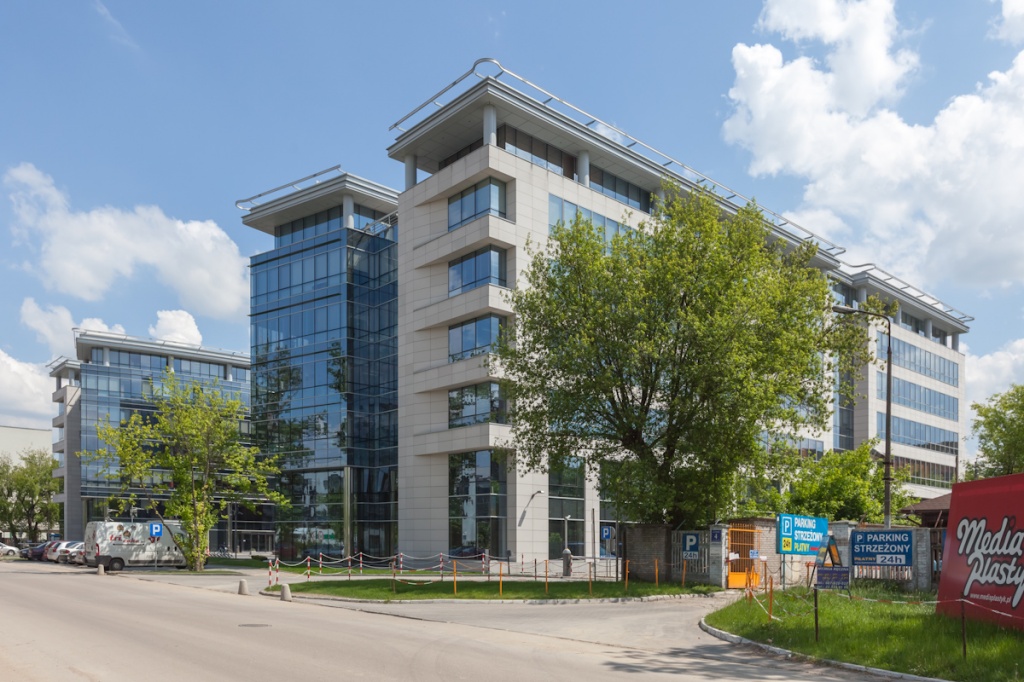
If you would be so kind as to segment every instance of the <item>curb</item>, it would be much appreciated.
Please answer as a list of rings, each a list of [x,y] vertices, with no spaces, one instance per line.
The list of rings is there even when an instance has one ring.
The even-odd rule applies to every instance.
[[[409,599],[375,600],[341,597],[329,595],[307,594],[292,592],[292,600],[317,601],[335,601],[348,603],[379,604],[517,604],[544,605],[559,605],[593,603],[651,602],[684,599],[695,599],[714,598],[715,594],[657,595],[638,597],[617,597],[590,599],[474,599]],[[280,591],[272,592],[262,587],[257,594],[280,599]]]
[[[905,680],[916,682],[949,682],[944,679],[919,676],[907,673],[902,673],[855,664],[819,658],[783,649],[744,638],[715,628],[707,624],[702,617],[699,623],[700,629],[714,637],[733,644],[751,645],[773,655],[788,659],[799,659],[853,671],[867,673],[890,679]]]

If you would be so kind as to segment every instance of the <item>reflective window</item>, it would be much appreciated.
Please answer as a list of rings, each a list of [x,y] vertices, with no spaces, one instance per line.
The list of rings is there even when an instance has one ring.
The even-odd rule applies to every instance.
[[[482,423],[507,423],[507,410],[503,392],[497,382],[488,382],[456,389],[449,391],[449,428],[454,428]]]
[[[525,160],[571,179],[576,179],[576,157],[552,145],[547,144],[541,140],[508,125],[503,125],[498,128],[497,135],[497,146]]]
[[[893,358],[894,365],[905,368],[953,386],[958,386],[959,380],[959,365],[955,362],[920,348],[902,340],[893,338],[892,342]],[[885,357],[886,345],[886,333],[879,330],[877,338],[878,357]]]
[[[599,168],[592,165],[590,178],[591,182],[591,188],[621,202],[646,213],[650,213],[651,207],[651,192]]]
[[[505,323],[505,318],[497,315],[488,315],[449,327],[449,361],[454,362],[469,357],[489,352],[492,346],[497,340],[500,332]]]
[[[449,556],[454,559],[482,556],[485,552],[491,556],[505,557],[507,552],[506,537],[507,497],[507,467],[488,450],[449,455]]]
[[[900,405],[955,421],[959,419],[959,399],[893,376],[893,394],[892,403]],[[883,401],[886,397],[886,374],[880,370],[877,374],[877,397]]]
[[[584,539],[585,533],[584,513],[585,476],[583,464],[580,460],[573,459],[560,466],[552,466],[548,474],[549,510],[549,559],[560,559],[567,546],[575,557],[586,555]]]
[[[958,433],[925,424],[893,416],[892,421],[893,432],[891,438],[892,442],[913,446],[953,455],[958,454],[959,444]],[[879,438],[885,439],[885,414],[880,411],[877,415],[877,432]]]
[[[449,297],[486,285],[506,286],[506,251],[495,247],[487,247],[449,263]]]
[[[501,217],[506,217],[506,183],[490,178],[454,196],[449,198],[448,211],[448,229],[453,230],[483,215],[495,215]]]
[[[549,232],[556,224],[570,225],[578,216],[582,219],[591,221],[592,226],[604,239],[609,248],[615,236],[620,235],[624,236],[633,232],[633,228],[585,208],[579,206],[554,195],[549,195]]]
[[[951,488],[955,477],[955,466],[922,461],[896,456],[893,460],[893,465],[898,468],[907,470],[909,474],[909,482],[917,484],[946,488]]]

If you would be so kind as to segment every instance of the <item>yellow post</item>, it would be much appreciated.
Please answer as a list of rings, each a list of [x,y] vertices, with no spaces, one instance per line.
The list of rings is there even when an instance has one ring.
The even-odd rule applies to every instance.
[[[773,576],[769,576],[769,606],[768,610],[769,620],[770,622],[773,618],[772,614],[773,610],[773,593],[774,591],[773,586],[774,580]]]
[[[629,559],[626,559],[625,564],[625,591],[629,592],[628,591],[629,575]]]
[[[548,565],[549,561],[545,559],[545,594],[548,594]]]
[[[589,594],[592,598],[593,594],[592,590],[593,572],[595,567],[592,563],[588,572],[588,586]]]
[[[457,595],[457,561],[453,560],[452,564],[453,566],[453,594]]]
[[[499,597],[503,596],[503,565],[499,560]]]
[[[687,561],[683,560],[681,580],[681,587],[685,588],[685,582],[687,567]]]
[[[656,586],[657,588],[659,585],[659,567],[658,560],[659,559],[655,558],[654,563]]]

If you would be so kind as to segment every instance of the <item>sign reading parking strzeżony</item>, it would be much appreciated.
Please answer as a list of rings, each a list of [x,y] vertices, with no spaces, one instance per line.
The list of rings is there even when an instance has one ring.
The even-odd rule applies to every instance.
[[[812,555],[817,554],[828,534],[828,520],[823,517],[812,517],[787,514],[778,514],[778,553],[783,554]]]

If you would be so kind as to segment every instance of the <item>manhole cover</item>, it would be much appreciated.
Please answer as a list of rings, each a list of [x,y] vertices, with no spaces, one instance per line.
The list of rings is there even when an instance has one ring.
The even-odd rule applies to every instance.
[[[240,624],[239,627],[255,628],[270,627],[270,625],[268,624],[261,624],[258,623],[254,624]]]

